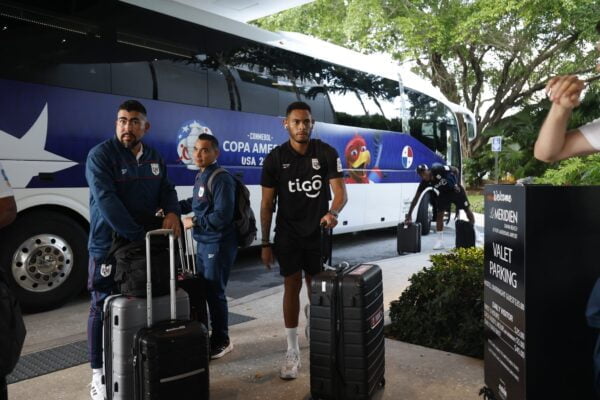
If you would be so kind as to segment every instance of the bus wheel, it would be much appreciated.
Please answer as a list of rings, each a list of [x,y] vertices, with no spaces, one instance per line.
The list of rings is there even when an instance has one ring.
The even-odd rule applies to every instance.
[[[421,235],[427,235],[430,233],[430,229],[432,220],[432,213],[430,209],[430,193],[428,192],[423,195],[417,213],[417,222],[421,224]]]
[[[10,283],[25,312],[37,312],[57,308],[84,289],[87,278],[87,234],[81,225],[72,219],[59,213],[50,211],[35,211],[21,216],[3,232],[3,251],[1,257],[2,266],[7,266]]]

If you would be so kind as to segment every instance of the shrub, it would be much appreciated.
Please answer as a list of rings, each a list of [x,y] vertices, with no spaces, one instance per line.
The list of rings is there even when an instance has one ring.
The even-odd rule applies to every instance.
[[[543,175],[534,182],[540,184],[563,185],[596,185],[600,184],[600,154],[595,154],[583,157],[574,157],[560,162],[556,168],[548,168]]]
[[[474,357],[483,358],[483,250],[479,248],[454,249],[448,253],[431,255],[432,265],[413,275],[410,279],[411,284],[401,295],[398,300],[392,301],[390,309],[391,325],[388,332],[394,338],[402,341]]]

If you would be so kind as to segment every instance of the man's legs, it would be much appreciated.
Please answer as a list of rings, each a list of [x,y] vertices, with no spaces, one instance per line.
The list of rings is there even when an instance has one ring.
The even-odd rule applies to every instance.
[[[199,245],[199,264],[201,264],[206,283],[207,301],[210,316],[211,326],[210,353],[211,359],[220,358],[234,349],[228,334],[228,305],[225,291],[228,281],[231,267],[237,254],[237,241],[230,241],[225,243],[204,245]]]
[[[288,276],[284,276],[284,287],[283,306],[284,322],[286,330],[287,346],[287,350],[285,362],[280,371],[280,377],[283,379],[293,379],[297,378],[300,362],[298,338],[297,331],[300,307],[300,301],[299,296],[302,285],[302,269]]]
[[[445,210],[441,209],[438,204],[438,210],[436,216],[436,234],[437,236],[436,241],[433,248],[435,250],[442,249],[445,247],[443,241],[443,221]]]
[[[284,277],[284,287],[283,306],[284,322],[286,328],[297,328],[298,324],[300,305],[299,295],[302,287],[302,271],[300,270],[291,275]]]
[[[91,295],[91,299],[87,330],[88,340],[88,350],[92,372],[92,379],[90,391],[91,398],[94,400],[104,400],[106,397],[106,388],[102,380],[103,372],[103,325],[102,314],[105,299],[111,294],[110,286],[112,288],[114,272],[111,268],[109,272],[105,267],[104,274],[108,272],[108,276],[102,276],[102,270],[100,260],[90,257],[88,268],[88,289]]]

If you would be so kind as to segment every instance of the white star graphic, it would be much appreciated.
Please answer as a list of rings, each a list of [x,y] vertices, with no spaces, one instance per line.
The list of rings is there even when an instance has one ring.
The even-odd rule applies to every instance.
[[[32,178],[40,173],[53,173],[70,167],[78,163],[45,150],[45,148],[48,126],[48,105],[46,104],[35,122],[26,134],[19,138],[0,130],[0,147],[10,158],[2,161],[5,170],[9,178],[13,188],[25,188]]]

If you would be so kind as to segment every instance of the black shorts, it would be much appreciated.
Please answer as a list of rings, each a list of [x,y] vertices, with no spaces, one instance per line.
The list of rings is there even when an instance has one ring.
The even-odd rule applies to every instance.
[[[455,204],[457,210],[463,209],[467,209],[470,205],[465,192],[463,188],[461,188],[460,192],[453,191],[445,192],[440,192],[437,198],[437,209],[440,211],[449,211],[451,203]]]
[[[306,238],[299,238],[277,232],[275,236],[274,241],[274,253],[280,267],[280,274],[285,277],[290,276],[302,270],[309,275],[315,275],[322,271],[321,258],[320,234]]]

